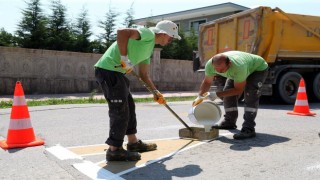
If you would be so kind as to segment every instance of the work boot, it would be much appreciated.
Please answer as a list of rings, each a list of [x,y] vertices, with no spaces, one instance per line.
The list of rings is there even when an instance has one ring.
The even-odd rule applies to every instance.
[[[139,139],[136,143],[128,144],[127,145],[127,150],[133,152],[141,152],[152,151],[157,149],[157,145],[154,143],[145,143],[140,140]]]
[[[242,128],[241,132],[236,134],[234,134],[233,138],[237,140],[241,140],[249,138],[252,138],[256,136],[255,130],[254,130],[247,128]]]
[[[231,130],[238,128],[237,127],[235,124],[227,123],[224,121],[225,122],[218,123],[213,125],[212,128],[218,129]]]
[[[107,161],[137,161],[141,159],[141,155],[139,153],[135,152],[130,152],[125,150],[121,147],[114,151],[111,151],[110,147],[107,151],[106,156]]]

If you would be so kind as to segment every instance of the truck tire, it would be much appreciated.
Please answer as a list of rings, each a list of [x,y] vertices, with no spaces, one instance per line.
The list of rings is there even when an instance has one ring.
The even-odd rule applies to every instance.
[[[294,104],[296,99],[296,96],[299,86],[300,79],[303,77],[298,73],[296,72],[287,72],[281,76],[278,82],[277,87],[277,93],[283,102],[287,103],[288,104]]]
[[[315,77],[313,81],[313,94],[316,101],[320,101],[320,73],[318,73]]]

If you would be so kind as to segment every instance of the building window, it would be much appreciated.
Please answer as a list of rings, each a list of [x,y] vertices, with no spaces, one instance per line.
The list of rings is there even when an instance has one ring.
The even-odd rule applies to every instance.
[[[178,25],[178,29],[180,32],[180,23],[176,23],[177,27]]]
[[[199,25],[206,22],[206,19],[201,19],[203,20],[190,21],[190,32],[192,29],[196,32],[198,32],[199,29]]]

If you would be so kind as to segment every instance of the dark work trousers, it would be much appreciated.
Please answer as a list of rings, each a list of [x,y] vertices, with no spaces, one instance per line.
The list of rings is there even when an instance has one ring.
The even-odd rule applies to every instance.
[[[135,110],[135,105],[131,94],[129,85],[130,85],[128,78],[124,74],[99,68],[95,68],[95,76],[97,81],[100,85],[104,94],[105,98],[107,101],[109,108],[110,127],[108,140],[106,140],[106,144],[118,147],[121,147],[123,144],[125,135],[136,134],[137,132],[136,128],[137,124]]]
[[[261,88],[267,77],[268,73],[268,69],[265,69],[267,70],[253,72],[246,80],[246,84],[244,92],[244,123],[242,124],[242,128],[246,128],[252,130],[254,130],[255,124],[256,126],[255,120],[257,113],[259,104],[259,100],[261,95]],[[238,116],[238,96],[229,96],[227,97],[223,97],[224,108],[225,110],[224,120],[224,124],[231,125],[235,124],[237,120]],[[234,88],[234,81],[230,79],[227,79],[226,84],[225,82],[224,90]]]

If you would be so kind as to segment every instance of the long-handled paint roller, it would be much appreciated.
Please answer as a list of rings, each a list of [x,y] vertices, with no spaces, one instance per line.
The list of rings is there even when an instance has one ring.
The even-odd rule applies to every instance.
[[[179,137],[184,138],[189,138],[202,140],[206,140],[213,139],[213,138],[218,137],[218,130],[216,129],[214,129],[209,132],[205,132],[204,129],[205,128],[192,127],[192,128],[187,125],[166,103],[165,102],[164,106],[177,118],[186,128],[182,129],[179,130]],[[136,73],[132,70],[130,73],[137,78],[142,85],[146,87],[148,91],[152,93],[153,95],[157,96],[156,92],[152,91],[152,90]],[[120,65],[114,67],[119,67],[123,67]]]
[[[193,131],[179,116],[165,103],[166,104],[162,104],[180,121],[190,132],[194,132]],[[151,89],[137,74],[133,71],[131,71],[131,74],[135,76],[143,85],[144,86],[148,89],[148,91],[152,93],[153,95],[157,96],[155,92],[151,90]]]
[[[216,129],[210,130],[209,132],[205,132],[205,129],[203,128],[194,127],[192,128],[187,125],[166,103],[165,102],[164,106],[177,118],[186,128],[182,129],[179,130],[179,137],[184,138],[189,138],[203,140],[209,140],[218,137],[218,130]],[[153,95],[157,96],[155,92],[151,90],[151,89],[137,74],[133,71],[131,71],[131,74],[135,76]],[[205,95],[210,95],[208,94],[207,94]]]

